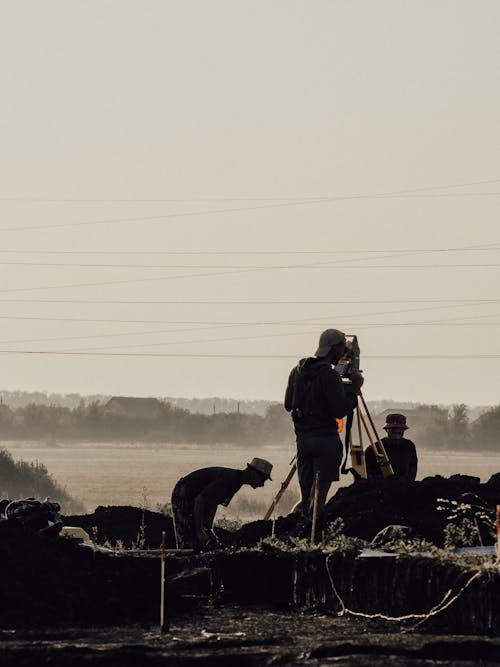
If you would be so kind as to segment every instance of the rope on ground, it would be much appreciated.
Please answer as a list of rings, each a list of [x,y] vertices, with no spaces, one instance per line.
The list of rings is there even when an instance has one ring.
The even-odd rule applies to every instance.
[[[419,622],[407,630],[412,630],[421,625],[430,618],[442,612],[451,606],[464,592],[472,583],[476,579],[480,577],[482,573],[478,570],[469,578],[456,594],[452,596],[453,587],[447,591],[440,602],[432,608],[426,613],[417,613],[398,616],[391,616],[379,613],[372,614],[354,611],[347,608],[339,594],[335,585],[330,569],[329,562],[331,555],[325,561],[327,574],[333,591],[341,607],[338,616],[349,615],[371,619],[375,619],[399,622],[410,620],[418,620]]]

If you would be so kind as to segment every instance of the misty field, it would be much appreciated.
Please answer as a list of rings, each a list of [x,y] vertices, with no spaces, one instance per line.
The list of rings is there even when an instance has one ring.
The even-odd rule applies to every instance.
[[[180,477],[197,468],[213,465],[243,467],[254,455],[269,459],[273,464],[273,481],[254,491],[245,485],[227,509],[221,508],[217,516],[247,519],[261,517],[286,475],[294,452],[294,447],[272,446],[256,448],[252,451],[247,448],[224,445],[174,445],[166,443],[146,444],[75,443],[71,445],[4,441],[1,446],[12,454],[15,460],[37,461],[45,465],[54,479],[65,488],[69,494],[82,502],[87,511],[92,511],[99,505],[122,505],[145,506],[153,510],[169,501],[173,486]],[[446,452],[437,454],[420,450],[418,479],[435,474],[446,476],[456,473],[475,475],[486,481],[494,473],[500,471],[500,454],[477,452],[473,454]],[[299,496],[296,476],[290,486],[290,492],[284,502],[284,510]],[[350,484],[353,477],[349,474],[332,486],[332,494],[338,487]]]

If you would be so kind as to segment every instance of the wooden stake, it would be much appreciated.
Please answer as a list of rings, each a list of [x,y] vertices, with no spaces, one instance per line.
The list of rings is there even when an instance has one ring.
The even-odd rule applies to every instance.
[[[313,493],[313,511],[312,515],[311,536],[311,545],[315,545],[316,535],[316,529],[318,506],[319,478],[319,472],[316,472],[314,476]]]
[[[165,558],[166,536],[166,532],[162,531],[161,551],[160,558],[161,562],[160,583],[160,631],[163,633],[169,631],[168,622],[165,615]]]

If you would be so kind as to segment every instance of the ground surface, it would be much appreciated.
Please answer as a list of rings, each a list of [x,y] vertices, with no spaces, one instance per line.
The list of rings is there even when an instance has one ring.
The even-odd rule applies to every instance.
[[[57,667],[64,665],[75,667],[82,665],[161,665],[186,667],[193,665],[237,665],[243,667],[257,665],[325,665],[367,667],[448,665],[468,667],[474,665],[500,665],[500,638],[461,636],[439,636],[425,633],[423,627],[417,632],[410,627],[332,615],[231,607],[217,608],[203,607],[193,613],[171,619],[169,631],[163,634],[155,627],[145,629],[137,626],[120,628],[77,628],[12,631],[0,631],[0,662],[3,667],[24,667],[48,664]]]
[[[247,521],[262,518],[290,469],[290,462],[295,453],[294,444],[260,447],[250,454],[247,446],[176,445],[165,443],[57,443],[5,441],[1,445],[12,454],[15,460],[36,461],[45,465],[53,476],[70,494],[83,502],[86,512],[93,512],[98,505],[130,505],[153,509],[170,501],[172,489],[179,478],[195,469],[213,465],[219,465],[239,468],[244,467],[250,456],[259,456],[273,462],[273,482],[268,483],[261,489],[253,490],[249,487],[243,487],[227,508],[219,508],[218,515]],[[449,476],[457,472],[478,477],[485,483],[494,472],[500,471],[500,453],[488,452],[433,452],[419,449],[418,479],[433,475]],[[349,473],[332,485],[331,497],[342,487],[351,484],[353,476]],[[295,500],[299,495],[297,475],[290,484],[291,494]],[[278,515],[286,513],[291,506],[286,499],[280,505]],[[73,514],[77,510],[63,505],[63,514]]]
[[[270,533],[272,522],[257,521],[225,537],[232,549],[193,558],[193,578],[182,581],[183,557],[171,556],[167,562],[171,611],[170,632],[162,634],[155,625],[159,612],[158,559],[121,553],[115,556],[59,538],[33,534],[16,522],[0,522],[0,636],[0,667],[119,665],[233,666],[274,665],[348,665],[357,666],[500,665],[500,638],[468,634],[498,628],[498,575],[486,577],[481,590],[470,587],[442,624],[438,636],[429,621],[414,629],[355,616],[339,617],[333,612],[310,612],[332,594],[332,580],[351,609],[397,614],[430,610],[459,577],[454,566],[438,561],[429,569],[424,558],[371,561],[356,559],[316,563],[320,555],[308,552],[294,558],[270,552],[234,548],[251,546]],[[481,484],[478,477],[456,476],[446,479],[437,476],[413,483],[392,479],[378,483],[360,482],[338,492],[326,509],[326,521],[342,517],[348,535],[370,540],[379,529],[395,522],[406,525],[436,544],[442,543],[446,513],[436,511],[437,498],[462,499],[464,492],[491,512],[500,499],[500,473]],[[163,531],[167,534],[167,547],[173,539],[171,518],[134,507],[101,507],[92,515],[67,517],[70,524],[96,530],[98,541],[112,541],[134,546],[139,538],[156,549]],[[310,534],[297,515],[276,520],[275,531],[282,538]],[[290,611],[290,603],[295,595],[298,607],[309,612]],[[257,608],[249,604],[275,605],[275,610]],[[225,606],[209,606],[208,600],[225,601]]]

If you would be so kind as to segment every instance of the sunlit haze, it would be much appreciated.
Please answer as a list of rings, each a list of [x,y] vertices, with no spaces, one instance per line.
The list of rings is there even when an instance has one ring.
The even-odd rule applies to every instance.
[[[332,326],[359,337],[366,398],[437,403],[498,404],[500,231],[499,42],[500,3],[488,0],[388,1],[201,1],[53,0],[49,2],[3,2],[0,39],[3,103],[0,135],[1,389],[147,396],[213,396],[281,400],[290,368],[301,357],[314,354],[321,331]]]

